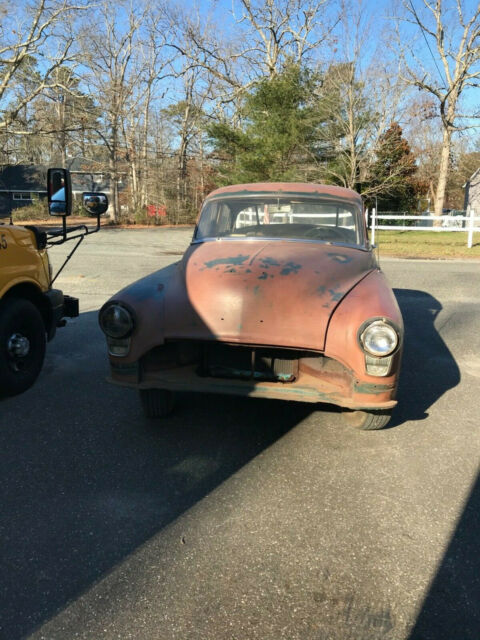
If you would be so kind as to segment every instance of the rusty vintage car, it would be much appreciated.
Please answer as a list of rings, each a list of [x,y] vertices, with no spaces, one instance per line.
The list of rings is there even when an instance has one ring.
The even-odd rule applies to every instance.
[[[112,382],[139,390],[147,417],[163,417],[172,410],[176,391],[206,392],[339,405],[347,421],[360,429],[380,429],[388,423],[395,400],[402,347],[403,327],[401,314],[391,289],[377,263],[367,235],[362,200],[356,192],[335,186],[297,183],[266,183],[229,186],[213,191],[205,200],[191,243],[180,261],[157,271],[120,291],[101,308],[98,320],[107,340]]]

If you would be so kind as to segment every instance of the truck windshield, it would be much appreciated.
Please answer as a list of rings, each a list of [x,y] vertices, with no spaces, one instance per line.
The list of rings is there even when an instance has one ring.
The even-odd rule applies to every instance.
[[[231,237],[253,237],[314,240],[344,244],[360,245],[363,241],[360,222],[361,216],[360,210],[355,204],[341,200],[293,197],[284,196],[278,197],[265,196],[257,197],[228,197],[207,201],[202,211],[195,235],[194,240],[203,240],[208,238]]]

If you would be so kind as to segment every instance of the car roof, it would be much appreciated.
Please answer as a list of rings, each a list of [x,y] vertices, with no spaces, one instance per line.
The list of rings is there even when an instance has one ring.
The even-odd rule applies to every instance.
[[[211,192],[206,199],[216,198],[223,195],[232,196],[246,196],[256,194],[264,194],[281,195],[285,194],[306,195],[315,195],[340,198],[361,203],[361,196],[356,192],[352,190],[338,186],[310,183],[284,182],[267,182],[263,183],[250,183],[233,185],[222,187]]]

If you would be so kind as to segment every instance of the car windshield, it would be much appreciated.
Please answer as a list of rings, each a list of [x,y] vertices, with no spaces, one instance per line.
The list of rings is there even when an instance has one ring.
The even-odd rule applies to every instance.
[[[360,221],[361,217],[360,209],[353,203],[336,199],[304,197],[274,196],[253,196],[240,198],[228,197],[207,201],[202,211],[195,235],[194,240],[203,240],[209,238],[220,238],[252,237],[315,240],[327,242],[358,245],[362,244],[362,237]]]

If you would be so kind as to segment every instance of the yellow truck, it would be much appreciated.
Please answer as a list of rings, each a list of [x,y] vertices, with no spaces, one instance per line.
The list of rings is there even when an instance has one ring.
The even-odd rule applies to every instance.
[[[0,397],[14,396],[26,390],[34,383],[42,368],[47,342],[55,336],[57,327],[65,326],[66,318],[76,317],[79,313],[79,303],[77,298],[65,294],[60,290],[53,287],[54,281],[83,240],[85,236],[98,231],[100,227],[100,215],[108,209],[108,200],[104,193],[84,193],[82,197],[86,213],[98,217],[95,228],[84,225],[70,226],[65,222],[72,210],[72,192],[69,172],[64,169],[49,169],[47,179],[48,205],[50,214],[62,217],[62,225],[59,229],[42,230],[34,226],[18,226],[9,221],[0,225]],[[57,273],[53,275],[47,251],[50,247],[76,239],[74,247]]]

